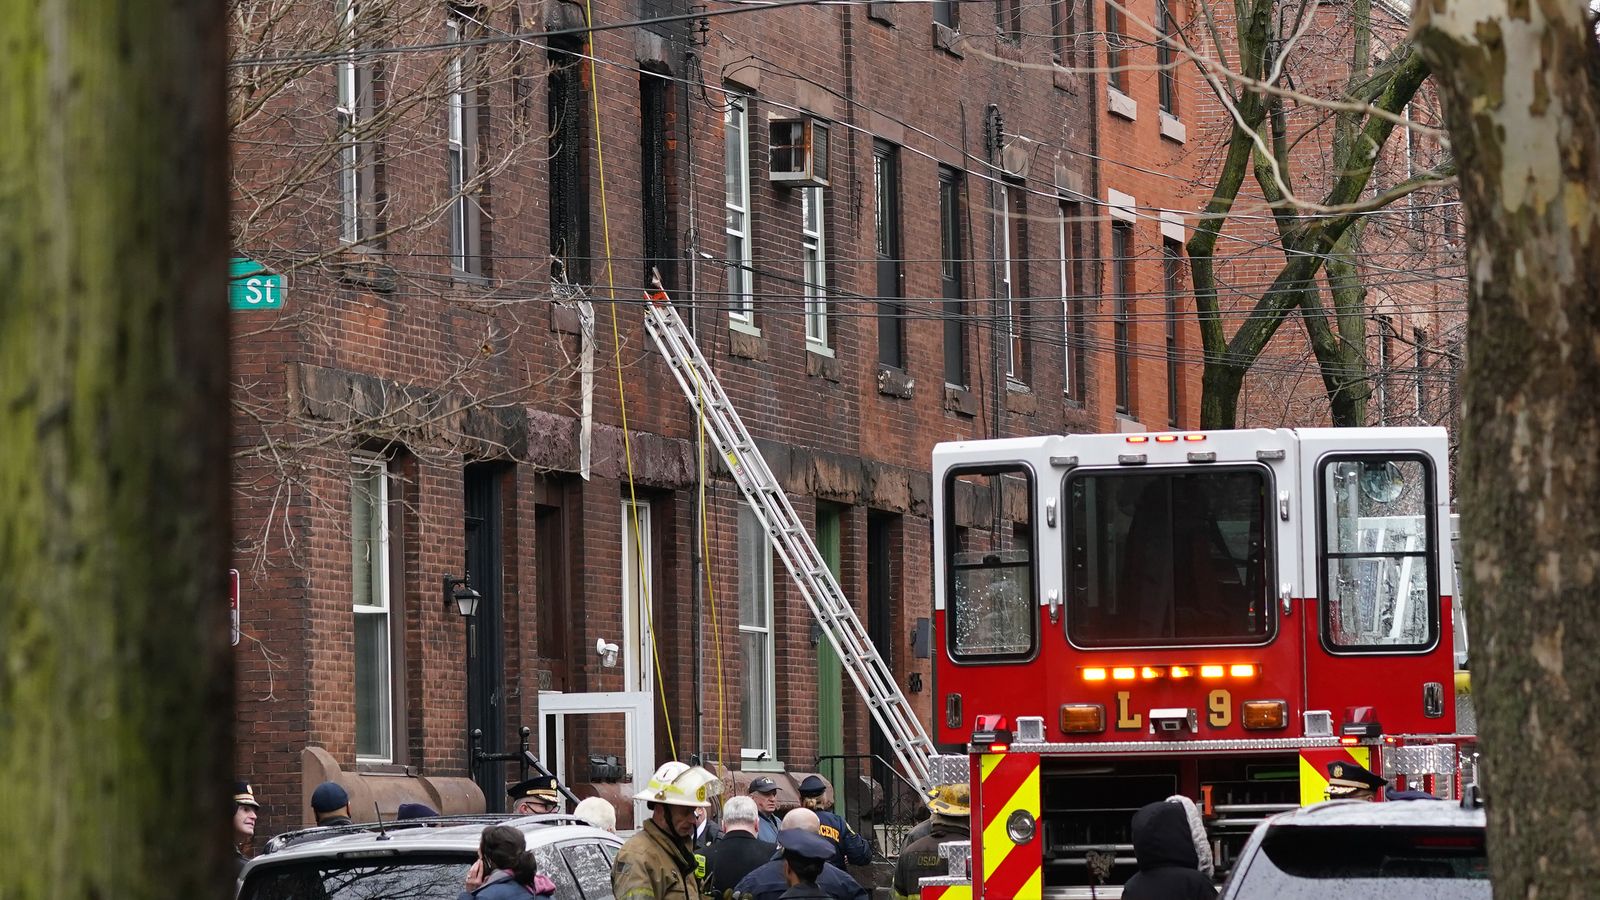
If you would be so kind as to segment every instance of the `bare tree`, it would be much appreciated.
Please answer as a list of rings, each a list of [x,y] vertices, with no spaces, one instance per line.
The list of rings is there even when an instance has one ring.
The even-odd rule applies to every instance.
[[[220,5],[185,0],[146,0],[94,7],[45,0],[8,10],[0,69],[0,285],[0,492],[0,747],[0,892],[8,898],[218,896],[228,889],[227,823],[232,674],[225,622],[227,527],[226,137],[222,77],[224,32]]]
[[[1486,761],[1492,874],[1497,898],[1588,897],[1600,875],[1600,842],[1592,825],[1596,759],[1590,748],[1598,727],[1592,698],[1600,684],[1600,624],[1590,612],[1600,569],[1600,466],[1595,465],[1600,413],[1592,395],[1600,374],[1600,152],[1600,62],[1591,10],[1582,0],[1526,5],[1489,0],[1429,0],[1418,7],[1418,41],[1438,75],[1452,142],[1461,165],[1463,201],[1469,213],[1470,337],[1461,482],[1465,588],[1481,643],[1473,682]]]

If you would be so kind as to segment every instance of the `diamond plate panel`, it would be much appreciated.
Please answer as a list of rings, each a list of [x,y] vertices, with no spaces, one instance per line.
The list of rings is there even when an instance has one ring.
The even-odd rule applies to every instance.
[[[1386,774],[1451,774],[1456,770],[1457,748],[1451,744],[1421,745],[1387,748],[1383,752]]]

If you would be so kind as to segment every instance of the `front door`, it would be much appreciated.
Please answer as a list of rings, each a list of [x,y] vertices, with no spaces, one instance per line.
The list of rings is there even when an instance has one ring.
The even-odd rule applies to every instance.
[[[481,597],[476,615],[467,620],[466,667],[469,747],[473,732],[481,730],[481,747],[487,752],[504,751],[504,698],[501,528],[502,518],[501,464],[468,464],[464,476],[465,549],[465,575]],[[485,763],[474,766],[472,776],[484,793],[489,811],[502,811],[506,797],[502,763]]]

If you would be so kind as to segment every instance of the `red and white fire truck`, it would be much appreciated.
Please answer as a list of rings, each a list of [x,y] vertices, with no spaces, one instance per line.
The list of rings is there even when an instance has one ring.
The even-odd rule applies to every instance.
[[[1452,638],[1453,587],[1446,432],[1438,428],[1346,428],[1048,436],[940,444],[933,452],[936,662],[933,740],[967,770],[974,796],[969,867],[956,858],[949,878],[929,879],[922,898],[952,900],[1088,896],[1090,882],[1120,886],[1135,869],[1129,820],[1141,805],[1181,793],[1201,807],[1221,878],[1252,828],[1269,814],[1323,799],[1329,761],[1349,758],[1407,786],[1448,797],[1460,790]]]

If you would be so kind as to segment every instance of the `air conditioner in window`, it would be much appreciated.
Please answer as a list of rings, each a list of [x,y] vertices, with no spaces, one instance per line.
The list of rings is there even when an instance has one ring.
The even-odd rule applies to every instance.
[[[828,172],[828,124],[811,116],[769,119],[769,181],[792,187],[825,187],[829,185]]]

